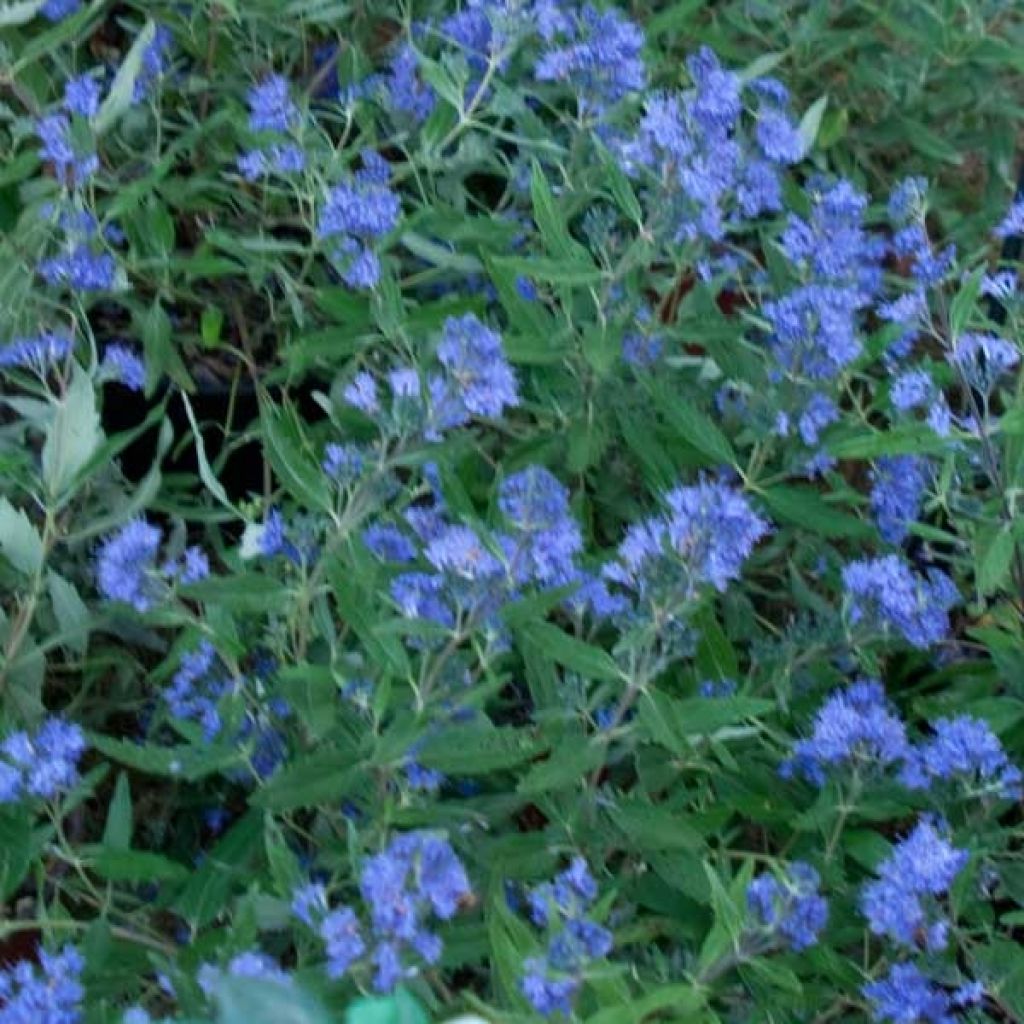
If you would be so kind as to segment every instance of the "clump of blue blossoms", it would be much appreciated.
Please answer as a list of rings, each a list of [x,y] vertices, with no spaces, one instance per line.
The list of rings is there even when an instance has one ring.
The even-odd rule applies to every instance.
[[[138,392],[144,389],[146,381],[146,369],[144,361],[132,348],[120,343],[114,343],[107,346],[100,369],[102,374],[131,390]]]
[[[202,963],[195,978],[199,986],[206,995],[212,995],[219,977],[225,973],[233,977],[261,979],[275,982],[283,986],[290,986],[293,980],[290,974],[281,968],[275,959],[255,949],[234,955],[224,969],[209,963]]]
[[[747,906],[760,935],[771,940],[778,936],[791,950],[800,951],[814,945],[828,918],[828,901],[819,893],[820,877],[813,867],[797,860],[789,865],[781,879],[773,874],[763,874],[751,881],[746,894]]]
[[[906,537],[909,527],[916,519],[919,513],[922,498],[930,476],[927,461],[920,457],[906,455],[881,458],[872,476],[873,484],[870,500],[872,511],[882,538],[892,544],[899,544]]]
[[[901,963],[893,965],[886,976],[864,986],[863,992],[870,1004],[873,1021],[894,1024],[956,1024],[957,1011],[980,1003],[984,995],[983,986],[977,982],[970,982],[950,991],[930,981],[914,963]]]
[[[328,958],[327,969],[331,977],[342,977],[357,962],[367,957],[374,970],[373,985],[380,992],[391,992],[402,980],[416,974],[409,962],[410,955],[432,965],[439,960],[443,947],[441,938],[428,927],[431,917],[449,921],[472,892],[464,868],[448,841],[434,834],[424,831],[401,834],[393,839],[384,851],[365,860],[360,877],[360,891],[369,919],[364,928],[354,910],[346,905],[329,911],[325,889],[318,884],[306,885],[294,894],[292,909],[296,916],[318,932],[325,943]]]
[[[248,91],[247,100],[250,112],[249,127],[253,133],[265,136],[259,145],[247,151],[238,158],[238,168],[244,178],[252,182],[272,172],[281,175],[300,172],[305,166],[305,155],[301,147],[288,139],[288,133],[294,131],[300,122],[300,113],[291,98],[288,80],[280,75],[271,75]]]
[[[960,595],[953,581],[941,570],[931,569],[923,576],[917,574],[895,554],[852,562],[843,569],[843,584],[848,598],[851,623],[867,622],[892,627],[912,646],[923,649],[943,641],[949,630],[949,611],[960,602]]]
[[[100,593],[108,600],[126,603],[141,613],[149,611],[166,596],[173,583],[187,584],[198,582],[209,574],[209,563],[204,553],[197,546],[186,549],[180,562],[168,561],[158,565],[159,550],[163,540],[163,530],[141,518],[133,520],[102,543],[96,555],[96,575]]]
[[[381,270],[378,256],[372,244],[397,226],[401,210],[400,197],[389,188],[390,169],[386,160],[372,150],[364,150],[361,155],[362,167],[346,180],[332,188],[322,209],[316,235],[326,242],[331,259],[347,285],[355,289],[373,288],[378,282]]]
[[[861,907],[873,934],[887,937],[899,945],[912,948],[923,947],[930,951],[943,950],[948,942],[949,922],[942,912],[939,902],[969,859],[968,853],[953,846],[933,823],[923,819],[906,838],[896,845],[891,854],[877,869],[878,879],[865,885],[861,895]]]
[[[576,995],[592,962],[608,955],[614,946],[612,933],[589,916],[598,891],[596,884],[583,857],[575,857],[568,868],[550,882],[537,887],[529,893],[528,904],[531,918],[538,927],[546,929],[548,940],[545,956],[527,958],[520,984],[523,993],[537,1012],[547,1016],[557,1012],[569,1015]]]
[[[882,685],[874,680],[861,680],[832,695],[819,710],[815,717],[811,736],[794,744],[792,756],[781,767],[784,778],[798,774],[819,786],[824,783],[829,772],[844,767],[884,768],[904,761],[910,749],[903,723],[887,703]]]
[[[65,360],[73,350],[73,340],[63,333],[47,332],[35,337],[27,337],[17,338],[0,348],[0,369],[31,369],[42,377],[52,366]]]
[[[52,799],[73,787],[79,781],[78,764],[88,745],[80,726],[51,716],[32,733],[20,730],[9,734],[0,744],[0,804],[15,802],[27,798]]]
[[[1002,745],[986,722],[968,715],[959,715],[952,718],[942,718],[933,723],[931,737],[911,750],[901,774],[902,783],[913,789],[925,789],[938,782],[960,781],[972,792],[993,794],[1019,800],[1022,790],[1022,777],[1020,769],[1010,761]]]
[[[739,576],[743,565],[757,544],[769,531],[768,523],[753,510],[743,494],[728,484],[704,480],[693,486],[677,487],[664,496],[665,512],[630,526],[618,550],[618,558],[604,568],[605,579],[632,592],[638,608],[675,612],[679,606],[692,601],[703,587],[710,586],[721,592]]]
[[[537,61],[535,72],[538,81],[572,82],[581,118],[600,117],[608,108],[632,93],[642,90],[646,84],[646,69],[641,55],[644,39],[642,30],[616,10],[599,11],[587,3],[575,17],[566,17],[552,23],[554,33],[550,46]]]
[[[75,1024],[82,1019],[80,1005],[85,993],[79,978],[85,966],[82,956],[75,947],[69,945],[57,954],[42,949],[38,950],[38,966],[27,960],[21,960],[11,966],[0,969],[0,1024]]]

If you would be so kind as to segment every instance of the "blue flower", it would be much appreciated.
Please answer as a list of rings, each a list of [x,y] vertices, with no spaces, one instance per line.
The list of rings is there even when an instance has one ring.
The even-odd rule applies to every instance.
[[[882,686],[877,681],[863,680],[835,693],[826,701],[815,716],[811,737],[795,743],[792,757],[782,765],[781,774],[786,777],[799,773],[818,786],[824,783],[827,770],[853,762],[884,767],[904,760],[910,751],[904,725],[887,704]]]
[[[146,377],[145,363],[137,353],[123,344],[114,343],[107,346],[101,368],[109,376],[131,390],[136,391],[142,391],[145,385]]]
[[[768,524],[752,510],[743,494],[724,483],[703,481],[695,486],[675,488],[665,496],[666,513],[633,525],[620,546],[618,560],[605,568],[606,578],[632,588],[643,596],[654,585],[665,586],[683,600],[693,599],[699,586],[708,584],[723,592],[728,583],[737,578],[757,542],[768,532]]]
[[[218,703],[227,689],[227,682],[222,679],[213,679],[212,674],[216,664],[216,650],[208,640],[203,640],[197,649],[182,655],[178,670],[173,676],[171,684],[164,692],[164,699],[172,715],[182,721],[195,721],[201,725],[205,739],[210,742],[220,734],[223,725]]]
[[[941,641],[947,634],[949,627],[948,613],[961,599],[953,581],[943,572],[931,568],[926,576],[918,576],[896,555],[888,555],[883,557],[852,562],[843,569],[843,583],[850,605],[850,621],[874,620],[894,627],[912,646],[924,649]]]
[[[379,409],[379,401],[376,383],[372,375],[364,371],[357,374],[345,388],[343,394],[346,402],[350,405],[369,416],[374,415]]]
[[[539,466],[532,466],[505,479],[499,487],[498,507],[509,525],[514,548],[511,558],[512,573],[518,582],[532,581],[548,586],[568,583],[576,577],[575,559],[583,547],[582,535],[569,507],[569,491],[549,471]]]
[[[952,718],[941,718],[933,724],[933,736],[912,750],[901,777],[904,784],[914,789],[926,789],[936,781],[960,780],[970,785],[993,790],[1005,797],[1017,799],[1021,796],[1021,770],[1010,762],[1002,745],[986,722],[968,715],[959,715]]]
[[[373,287],[379,278],[379,261],[368,243],[390,232],[398,223],[401,210],[400,198],[387,185],[387,163],[372,151],[366,150],[362,152],[363,170],[333,188],[321,213],[317,229],[318,238],[330,240],[332,259],[341,269],[343,279],[352,287]]]
[[[1000,378],[1018,365],[1021,355],[1012,343],[996,336],[974,333],[965,333],[956,340],[950,360],[959,369],[970,386],[987,394],[993,389]]]
[[[69,945],[56,955],[39,948],[37,965],[28,960],[22,960],[0,970],[0,1023],[5,1024],[77,1024],[82,1015],[80,1005],[85,993],[79,979],[85,965],[82,957],[76,949]]]
[[[818,444],[821,431],[830,424],[838,421],[840,416],[839,411],[834,401],[826,395],[816,392],[810,398],[798,419],[798,430],[802,440],[809,448]]]
[[[89,118],[95,116],[99,109],[101,95],[100,88],[96,80],[92,76],[85,74],[68,80],[65,85],[64,100],[64,107],[70,113]]]
[[[0,369],[21,368],[31,368],[42,374],[51,365],[65,360],[73,349],[73,342],[68,336],[52,333],[45,333],[35,338],[18,338],[7,345],[0,348]]]
[[[900,945],[911,947],[923,945],[930,951],[940,950],[946,947],[949,925],[938,905],[938,898],[946,893],[969,859],[968,853],[952,846],[931,822],[921,821],[877,869],[878,878],[863,887],[860,906],[873,934],[886,936]]]
[[[956,1010],[979,1002],[984,994],[983,986],[976,982],[965,984],[951,993],[931,982],[914,963],[900,963],[892,966],[885,977],[865,985],[862,990],[871,1005],[872,1019],[880,1024],[887,1021],[891,1024],[956,1024]]]
[[[273,958],[259,951],[247,951],[236,955],[228,962],[226,973],[234,977],[260,979],[272,981],[288,987],[292,984],[292,978]],[[199,986],[205,994],[211,995],[222,970],[206,962],[199,969],[196,979]]]
[[[802,159],[806,149],[804,141],[797,127],[785,112],[771,106],[761,110],[758,116],[756,131],[756,138],[765,156],[771,161],[782,164],[793,164]]]
[[[421,123],[432,113],[436,100],[433,89],[422,81],[418,74],[418,60],[416,51],[411,44],[405,44],[399,48],[392,59],[385,81],[389,103],[392,109],[410,116],[416,123]]]
[[[566,45],[547,49],[536,62],[535,75],[538,81],[571,82],[582,114],[603,114],[607,107],[646,87],[646,71],[642,56],[644,37],[641,29],[617,10],[598,11],[590,4],[585,4],[569,32],[569,22],[563,21],[557,27],[570,37]]]
[[[598,888],[584,859],[577,856],[555,879],[530,890],[527,899],[531,918],[535,924],[550,931],[545,956],[526,959],[520,985],[522,992],[540,1014],[549,1015],[555,1012],[570,1013],[573,999],[591,962],[607,956],[613,948],[614,940],[611,931],[589,918],[588,913],[597,896]]]
[[[892,544],[898,544],[906,537],[909,526],[917,519],[923,494],[930,476],[929,467],[925,458],[909,455],[880,458],[872,475],[873,484],[870,501],[872,512],[883,539]]]
[[[1016,235],[1024,234],[1024,200],[1013,203],[1006,215],[994,231],[995,237],[1001,239]]]
[[[0,745],[0,804],[17,801],[26,796],[47,799],[51,799],[73,787],[78,781],[78,762],[88,746],[82,730],[76,725],[51,716],[43,722],[33,735],[20,730],[8,735]]]
[[[148,96],[154,84],[164,74],[167,52],[173,40],[172,32],[164,25],[157,25],[151,42],[144,48],[138,75],[134,84],[132,102],[137,105]]]
[[[519,402],[515,372],[506,360],[500,335],[487,327],[473,314],[466,314],[460,317],[448,317],[444,323],[441,340],[437,350],[438,358],[448,373],[455,398],[468,415],[495,418],[501,416],[506,407],[515,407]]]
[[[818,873],[808,864],[798,861],[790,864],[781,880],[770,874],[762,874],[749,884],[746,896],[748,908],[760,928],[770,935],[778,934],[792,950],[801,951],[815,944],[828,916],[828,902],[818,892],[820,881]]]
[[[408,563],[415,560],[417,553],[416,548],[410,539],[394,526],[383,524],[375,524],[367,529],[363,534],[362,539],[367,548],[381,560],[399,563]]]
[[[40,13],[49,20],[53,22],[59,21],[71,14],[75,13],[81,6],[82,0],[47,0],[40,9]]]
[[[328,976],[335,979],[344,976],[352,964],[361,958],[366,951],[366,944],[361,932],[357,916],[351,908],[343,906],[324,914],[319,923],[318,931],[325,944]]]
[[[923,213],[928,191],[928,181],[921,177],[909,177],[904,179],[895,186],[891,192],[888,200],[887,211],[890,220],[898,224],[905,224],[910,221],[919,218]]]
[[[76,244],[68,251],[60,255],[42,260],[38,266],[39,273],[50,286],[66,285],[74,292],[110,291],[115,283],[117,266],[114,258],[109,252],[97,251],[87,244]]]
[[[355,445],[331,443],[326,446],[322,467],[327,475],[340,484],[350,483],[362,474],[364,462],[363,454]]]
[[[80,187],[86,183],[99,168],[99,159],[94,151],[77,147],[72,137],[70,122],[65,115],[56,113],[43,116],[36,123],[36,131],[41,143],[39,154],[42,160],[52,162],[61,182]]]
[[[152,607],[161,591],[157,581],[155,563],[162,536],[161,530],[142,519],[134,519],[101,545],[97,557],[97,576],[100,593],[108,600],[125,602],[140,612],[146,612]]]
[[[299,115],[298,109],[290,97],[289,81],[282,75],[272,74],[250,89],[247,94],[247,101],[250,110],[249,125],[253,132],[268,131],[283,133],[288,131],[297,122]]]

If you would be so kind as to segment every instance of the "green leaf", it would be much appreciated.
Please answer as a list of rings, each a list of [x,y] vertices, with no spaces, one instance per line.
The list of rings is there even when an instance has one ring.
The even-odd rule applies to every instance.
[[[403,679],[408,677],[411,669],[405,650],[397,639],[378,629],[379,623],[371,613],[372,606],[366,593],[347,567],[338,560],[329,573],[338,610],[365,646],[369,656],[378,666]]]
[[[79,595],[76,587],[51,569],[47,575],[47,584],[53,610],[60,629],[60,639],[67,648],[76,654],[83,655],[87,649],[89,628],[91,620],[89,610]]]
[[[242,573],[223,577],[211,577],[181,587],[182,595],[191,599],[236,610],[263,612],[280,609],[288,603],[289,593],[285,583],[280,579],[257,573]]]
[[[428,1024],[428,1017],[423,1009],[413,996],[400,987],[392,995],[383,997],[364,997],[354,1000],[346,1009],[344,1019],[345,1024]]]
[[[652,738],[677,754],[686,754],[692,747],[687,737],[699,736],[725,740],[720,731],[741,722],[764,715],[775,708],[773,701],[745,697],[676,699],[658,691],[649,691],[640,702],[638,709],[640,720],[648,730]]]
[[[635,800],[626,800],[610,806],[608,814],[633,848],[641,850],[699,850],[705,845],[702,835],[680,816],[660,806]]]
[[[80,849],[87,868],[106,880],[116,882],[182,881],[192,875],[192,868],[159,854],[103,845],[86,845]]]
[[[622,672],[607,652],[576,639],[552,624],[541,622],[533,622],[522,628],[521,632],[530,643],[536,644],[545,655],[557,663],[578,673],[585,678],[594,680],[621,681],[623,677]]]
[[[251,878],[250,864],[255,854],[263,848],[260,840],[263,827],[263,814],[253,810],[238,821],[210,851],[201,864],[195,869],[173,905],[175,911],[196,927],[206,926],[226,910],[231,891]]]
[[[21,2],[14,2],[4,3],[0,8],[0,28],[12,27],[28,23],[34,18],[45,4],[47,0],[21,0]]]
[[[538,161],[534,160],[532,164],[531,181],[531,197],[533,209],[533,215],[548,253],[557,260],[562,260],[579,263],[582,267],[591,261],[586,250],[571,237],[566,224]]]
[[[200,478],[217,501],[236,515],[242,516],[229,497],[223,486],[217,478],[206,456],[205,445],[201,431],[192,408],[191,403],[186,393],[182,391],[180,396],[193,432]]]
[[[309,508],[331,512],[333,507],[327,480],[305,437],[298,417],[291,409],[277,409],[267,401],[260,401],[260,415],[266,456],[283,487]]]
[[[255,807],[278,812],[341,802],[343,798],[367,785],[367,770],[360,762],[354,747],[321,749],[295,759],[292,763],[276,773],[272,779],[252,795],[249,802]]]
[[[804,153],[809,152],[814,145],[828,102],[828,97],[826,93],[817,99],[805,112],[799,123],[798,130],[804,145]]]
[[[968,325],[969,321],[977,306],[977,302],[986,268],[979,267],[964,278],[959,290],[950,303],[949,321],[951,334],[954,339],[958,338]]]
[[[295,983],[289,984],[265,978],[239,977],[220,972],[212,985],[212,996],[218,1008],[218,1024],[331,1024],[331,1019],[313,995]]]
[[[116,74],[110,89],[93,122],[93,129],[96,136],[100,138],[132,105],[135,87],[141,67],[144,53],[155,37],[156,24],[150,19],[136,37]]]
[[[1009,577],[1016,546],[1014,537],[1008,526],[1005,524],[991,531],[986,531],[979,535],[976,551],[976,582],[979,593],[986,596],[997,592]]]
[[[565,788],[579,788],[585,781],[587,775],[600,765],[605,748],[597,743],[590,743],[583,735],[572,735],[559,745],[548,759],[537,764],[523,777],[516,788],[517,792],[526,795],[537,795],[550,793]]]
[[[545,748],[542,742],[532,738],[523,730],[507,727],[467,725],[449,727],[429,734],[419,747],[417,758],[424,765],[450,775],[467,776],[488,774],[493,771],[506,770],[535,759]]]
[[[737,458],[734,449],[726,436],[709,417],[695,406],[672,391],[665,389],[657,389],[655,395],[659,410],[681,440],[707,457],[713,465],[737,465]]]
[[[56,498],[62,496],[71,485],[103,439],[92,381],[78,363],[73,363],[70,383],[62,399],[56,403],[53,420],[45,441],[42,454],[43,479],[49,494]]]
[[[882,456],[901,454],[923,454],[940,453],[949,447],[951,441],[939,437],[926,425],[907,424],[895,427],[887,431],[878,431],[850,436],[834,436],[826,442],[826,449],[837,458],[848,459],[875,459]]]
[[[674,984],[659,987],[625,1005],[604,1008],[586,1019],[586,1024],[642,1024],[647,1018],[660,1011],[671,1011],[672,1020],[681,1022],[697,1019],[706,1002],[706,994],[701,990],[691,985]]]
[[[119,772],[114,792],[108,808],[107,818],[102,838],[103,846],[115,849],[129,849],[131,844],[133,821],[133,809],[128,776],[123,772]]]
[[[492,262],[497,268],[535,280],[551,284],[578,285],[596,284],[602,280],[603,272],[588,262],[552,259],[539,257],[493,257]]]
[[[44,555],[42,539],[24,511],[13,506],[6,497],[0,497],[0,551],[15,569],[28,576],[36,574],[42,566]]]
[[[847,538],[868,539],[874,536],[875,531],[871,525],[843,512],[835,505],[825,500],[818,492],[808,488],[779,486],[760,492],[760,496],[776,519],[802,527],[820,536],[831,538]]]

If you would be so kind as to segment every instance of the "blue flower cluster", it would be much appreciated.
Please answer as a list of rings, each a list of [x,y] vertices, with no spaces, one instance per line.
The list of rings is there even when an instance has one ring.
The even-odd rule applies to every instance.
[[[977,982],[969,982],[951,992],[930,981],[914,963],[900,963],[892,966],[885,977],[864,986],[863,991],[870,1004],[873,1020],[895,1024],[956,1024],[958,1010],[978,1004],[984,996],[983,986]]]
[[[568,868],[551,881],[533,889],[528,896],[529,913],[534,924],[547,930],[548,940],[545,956],[527,958],[520,984],[523,993],[537,1012],[547,1016],[557,1012],[569,1015],[572,1011],[572,1004],[589,964],[608,955],[614,946],[612,933],[588,916],[599,891],[583,857],[575,857]]]
[[[146,381],[146,370],[145,363],[135,350],[121,343],[112,343],[106,348],[100,370],[104,376],[121,384],[130,390],[138,392],[144,389]]]
[[[85,963],[76,948],[67,945],[60,953],[50,953],[42,949],[38,951],[38,967],[28,960],[20,960],[12,966],[0,969],[0,1024],[77,1024],[82,1019],[79,1005],[85,993],[79,979]]]
[[[917,456],[904,455],[881,458],[872,476],[873,484],[870,500],[871,508],[882,538],[890,544],[900,544],[905,537],[909,527],[918,517],[923,494],[929,481],[930,473],[928,460]]]
[[[924,649],[942,641],[949,630],[949,611],[960,602],[960,595],[953,581],[939,569],[929,569],[926,576],[918,575],[896,555],[886,555],[881,557],[856,561],[845,566],[842,574],[844,587],[849,603],[851,622],[855,624],[863,621],[891,627],[900,633],[912,646]]]
[[[396,434],[419,432],[428,440],[437,442],[445,431],[464,426],[475,418],[496,418],[519,404],[517,375],[505,356],[501,335],[483,323],[473,313],[457,317],[448,317],[443,324],[436,354],[443,371],[423,375],[414,367],[402,366],[390,371],[386,378],[392,398],[390,414],[383,416],[381,398],[375,378],[365,371],[358,373],[344,391],[345,401]]]
[[[761,935],[772,939],[777,935],[791,950],[798,951],[814,946],[828,919],[828,902],[819,892],[820,876],[811,866],[803,862],[795,861],[789,865],[781,879],[772,874],[761,874],[748,885],[746,896],[747,906]]]
[[[664,496],[665,512],[630,526],[618,550],[618,558],[603,569],[605,579],[626,589],[634,602],[633,614],[658,618],[657,610],[674,612],[694,599],[702,588],[709,586],[724,592],[729,582],[739,577],[743,565],[759,540],[769,532],[768,523],[753,511],[744,495],[728,484],[714,481],[703,481],[693,486],[677,487]]]
[[[982,793],[990,793],[1017,800],[1022,794],[1022,771],[1010,761],[1002,745],[986,722],[967,715],[959,715],[953,718],[941,718],[932,725],[933,735],[909,752],[901,777],[904,784],[913,789],[926,789],[938,781],[959,780]]]
[[[80,726],[52,717],[45,720],[33,734],[21,730],[9,734],[0,745],[0,804],[15,802],[27,797],[51,799],[74,786],[78,780],[78,764],[88,745]]]
[[[364,150],[361,155],[363,168],[331,189],[320,215],[316,236],[327,241],[331,258],[346,284],[355,289],[375,287],[380,277],[380,262],[372,243],[392,230],[398,223],[401,207],[399,196],[389,188],[390,169],[388,163],[373,150]]]
[[[650,95],[636,136],[618,148],[625,171],[636,177],[645,171],[653,178],[651,204],[669,209],[675,242],[700,238],[720,242],[731,224],[781,209],[781,181],[778,168],[801,159],[805,147],[790,116],[788,95],[781,83],[765,77],[745,84],[757,106],[758,118],[752,138],[742,125],[744,83],[736,73],[724,69],[713,52],[705,48],[689,58],[686,64],[695,88],[689,93]]]
[[[785,778],[798,774],[819,786],[825,782],[829,770],[849,765],[886,767],[901,762],[909,755],[909,746],[904,725],[887,703],[882,685],[875,680],[862,680],[832,695],[819,710],[814,719],[812,735],[794,745],[792,757],[781,765],[781,772]]]
[[[381,992],[391,992],[400,981],[416,973],[407,963],[409,952],[429,964],[437,963],[443,950],[441,939],[427,927],[431,916],[448,921],[471,894],[465,870],[448,841],[427,831],[404,833],[394,838],[384,851],[366,859],[360,875],[360,893],[370,916],[367,932],[375,943],[369,959],[374,968],[374,987]],[[295,891],[292,912],[321,936],[325,943],[328,960],[327,969],[330,977],[340,978],[369,952],[368,942],[355,911],[346,905],[330,911],[325,888],[316,882]]]
[[[538,81],[571,82],[581,118],[591,119],[602,116],[608,107],[645,88],[647,72],[641,56],[645,38],[641,29],[615,9],[599,11],[588,2],[575,15],[550,18],[544,26],[551,44],[536,62],[535,74]]]
[[[17,338],[0,348],[0,369],[24,368],[33,370],[40,375],[44,375],[52,365],[64,361],[70,354],[73,348],[73,340],[66,335],[47,332],[37,337],[27,338]]]
[[[271,173],[283,175],[302,171],[305,166],[305,155],[301,147],[287,138],[287,133],[294,131],[301,120],[298,109],[291,99],[288,80],[280,75],[271,75],[248,91],[247,100],[250,112],[249,127],[252,132],[268,136],[261,144],[247,151],[238,158],[237,164],[240,172],[245,179],[252,182]]]
[[[188,584],[198,582],[209,574],[209,564],[206,555],[197,547],[188,547],[179,562],[167,561],[158,565],[157,560],[163,537],[163,531],[140,517],[131,521],[101,544],[96,557],[97,582],[101,595],[108,600],[129,604],[138,612],[150,611],[166,594],[171,583]]]
[[[206,963],[202,964],[196,974],[196,980],[201,990],[209,997],[213,993],[218,980],[224,972],[233,977],[260,979],[272,981],[287,987],[292,985],[293,979],[273,958],[259,951],[251,950],[234,955],[223,970],[212,964]]]
[[[932,822],[922,820],[879,867],[877,880],[867,883],[862,892],[861,907],[873,934],[887,937],[899,945],[913,949],[923,946],[930,951],[943,950],[948,942],[949,921],[942,913],[939,902],[969,859],[968,853],[953,846]]]

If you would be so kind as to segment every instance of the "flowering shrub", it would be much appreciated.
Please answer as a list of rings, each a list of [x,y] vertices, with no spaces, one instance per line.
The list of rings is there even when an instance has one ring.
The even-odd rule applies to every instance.
[[[0,359],[0,1022],[422,1022],[472,1012],[477,1020],[997,1021],[1024,1018],[1024,882],[1020,846],[1024,573],[1017,508],[1024,483],[1020,300],[1013,242],[1024,229],[1024,203],[1009,201],[984,245],[962,254],[939,233],[926,178],[858,179],[821,101],[793,99],[775,55],[742,65],[696,45],[679,67],[653,52],[670,12],[634,20],[623,5],[555,0],[353,5],[307,0],[183,4],[21,0],[0,6],[5,58],[0,196],[5,293]]]

